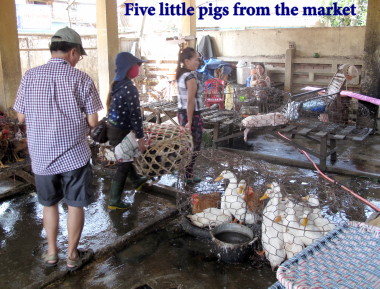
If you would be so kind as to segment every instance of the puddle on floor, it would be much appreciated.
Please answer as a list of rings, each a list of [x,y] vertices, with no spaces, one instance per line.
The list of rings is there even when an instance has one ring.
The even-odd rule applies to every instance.
[[[210,241],[193,237],[183,232],[177,221],[169,224],[166,229],[159,230],[149,234],[139,241],[131,245],[119,253],[100,263],[94,264],[70,278],[59,284],[54,284],[49,287],[58,289],[75,288],[81,283],[81,288],[101,288],[160,289],[180,288],[187,289],[220,289],[267,288],[276,281],[275,273],[270,268],[265,261],[251,260],[238,264],[228,264],[218,260],[216,256],[212,253]]]

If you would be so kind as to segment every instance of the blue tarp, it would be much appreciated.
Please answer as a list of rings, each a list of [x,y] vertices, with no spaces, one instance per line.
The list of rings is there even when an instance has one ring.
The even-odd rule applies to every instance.
[[[211,78],[214,78],[214,70],[223,68],[223,75],[227,75],[231,74],[232,70],[232,66],[230,63],[220,60],[214,58],[210,58],[210,59],[205,60],[205,64],[199,69],[197,71],[200,77],[199,77],[203,82]]]

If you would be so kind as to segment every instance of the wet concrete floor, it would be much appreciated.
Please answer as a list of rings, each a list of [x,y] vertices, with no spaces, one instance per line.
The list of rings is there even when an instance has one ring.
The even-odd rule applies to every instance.
[[[60,230],[58,239],[61,259],[58,267],[53,269],[45,269],[39,258],[45,248],[45,235],[42,225],[42,210],[33,191],[0,201],[0,239],[1,245],[0,288],[147,288],[159,289],[182,288],[267,288],[276,281],[275,275],[264,260],[251,259],[241,264],[226,264],[218,260],[210,249],[210,243],[186,233],[181,226],[180,217],[177,213],[175,199],[167,195],[157,194],[154,187],[145,186],[143,192],[125,191],[125,200],[132,204],[131,209],[125,212],[108,211],[107,203],[111,172],[96,170],[95,184],[97,188],[98,200],[86,209],[86,220],[80,247],[91,248],[95,251],[95,259],[78,272],[69,274],[65,269],[66,244],[67,236],[65,226],[67,209],[63,203],[60,207]],[[338,145],[338,161],[334,164],[329,164],[327,168],[333,172],[335,167],[341,167],[349,173],[345,175],[334,173],[329,173],[338,181],[363,195],[380,208],[380,161],[378,157],[380,152],[380,135],[372,135],[361,143]],[[250,141],[253,147],[243,152],[253,157],[273,161],[273,156],[277,156],[276,160],[284,165],[271,164],[271,172],[279,177],[285,171],[309,178],[315,178],[317,174],[314,170],[286,166],[288,160],[298,160],[300,165],[308,166],[303,156],[293,147],[275,140],[269,134],[251,135]],[[157,183],[168,186],[169,193],[176,186],[177,178],[168,174]],[[364,217],[368,217],[373,210],[366,208]],[[239,147],[239,140],[234,146]]]

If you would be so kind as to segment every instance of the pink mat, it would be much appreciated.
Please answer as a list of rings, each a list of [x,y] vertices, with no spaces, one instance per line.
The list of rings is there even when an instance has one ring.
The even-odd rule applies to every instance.
[[[341,96],[346,96],[358,99],[364,101],[380,106],[380,99],[375,98],[360,94],[352,92],[353,91],[342,90],[340,93]],[[302,88],[302,90],[306,90],[311,91],[321,89],[316,87],[307,86],[307,87]],[[322,90],[321,92],[323,92]]]

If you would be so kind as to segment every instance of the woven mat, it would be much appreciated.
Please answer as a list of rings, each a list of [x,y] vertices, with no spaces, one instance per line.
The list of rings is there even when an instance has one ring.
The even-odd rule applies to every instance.
[[[350,222],[332,231],[318,241],[309,246],[292,258],[283,263],[277,270],[277,278],[279,281],[271,286],[270,289],[283,288],[292,288],[296,289],[307,288],[350,288],[354,289],[361,288],[380,288],[380,228],[363,223],[355,222]]]

